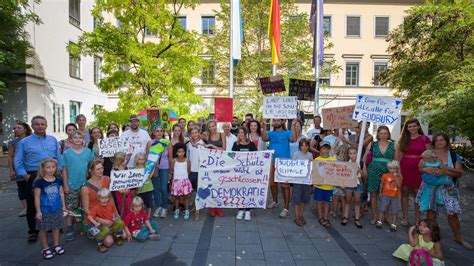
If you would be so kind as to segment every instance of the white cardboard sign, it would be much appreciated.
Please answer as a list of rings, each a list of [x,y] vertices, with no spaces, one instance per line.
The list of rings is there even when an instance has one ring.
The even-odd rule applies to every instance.
[[[275,182],[312,185],[312,177],[311,175],[312,169],[312,162],[308,160],[296,160],[276,158],[275,167],[276,171],[275,176]]]
[[[264,97],[263,102],[263,118],[268,119],[292,119],[297,118],[297,97],[289,96],[291,97]]]
[[[353,119],[361,121],[361,120],[365,120],[376,124],[389,125],[394,125],[398,121],[400,112],[402,108],[402,100],[398,98],[387,96],[377,96],[361,95],[357,95],[353,117]]]

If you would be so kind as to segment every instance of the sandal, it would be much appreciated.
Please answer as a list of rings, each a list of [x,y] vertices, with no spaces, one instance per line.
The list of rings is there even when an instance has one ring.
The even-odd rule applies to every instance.
[[[27,241],[30,244],[36,243],[38,236],[37,234],[33,233],[29,235]]]
[[[357,228],[361,229],[362,227],[363,229],[363,225],[361,224],[359,219],[355,219],[355,222],[354,222]]]
[[[60,255],[64,254],[65,251],[64,250],[60,245],[57,245],[53,247],[53,250],[55,254]]]
[[[42,254],[44,259],[47,260],[52,259],[54,256],[53,252],[48,248],[44,249],[43,248]]]
[[[401,226],[408,227],[409,225],[408,220],[407,219],[403,219],[400,223]]]
[[[329,220],[326,220],[326,225],[325,226],[326,228],[330,228],[332,226]]]
[[[346,226],[348,222],[348,218],[347,217],[343,217],[341,223],[341,225]]]
[[[467,249],[472,250],[473,248],[471,244],[465,241],[461,241],[454,239],[453,240]]]
[[[317,221],[321,224],[319,225],[322,225],[323,227],[327,227],[327,225],[329,221],[323,218],[321,218]]]

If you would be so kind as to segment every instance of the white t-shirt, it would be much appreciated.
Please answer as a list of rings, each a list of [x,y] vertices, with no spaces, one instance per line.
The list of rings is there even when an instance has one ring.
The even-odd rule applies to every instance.
[[[203,140],[199,140],[193,147],[193,145],[190,141],[186,144],[187,148],[187,154],[186,152],[187,158],[189,161],[190,159],[191,167],[191,172],[199,172],[199,147],[205,144]]]
[[[317,128],[312,128],[307,131],[306,135],[310,141],[311,140],[314,139],[315,136],[320,134],[322,129],[321,128],[315,129]]]
[[[235,135],[231,134],[229,135],[231,136],[225,136],[226,140],[226,151],[232,151],[233,144],[236,142],[237,138]]]
[[[122,138],[126,138],[130,141],[133,148],[132,156],[131,157],[127,165],[128,169],[134,166],[135,158],[136,154],[141,153],[145,154],[146,152],[146,148],[147,144],[151,139],[149,135],[145,130],[139,129],[138,131],[126,130],[121,136]]]

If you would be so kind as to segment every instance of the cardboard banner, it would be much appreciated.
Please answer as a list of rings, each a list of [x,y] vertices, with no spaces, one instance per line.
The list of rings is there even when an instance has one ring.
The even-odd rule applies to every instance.
[[[297,118],[298,111],[297,108],[297,97],[264,97],[263,102],[263,118],[268,119],[292,119]]]
[[[148,130],[154,132],[156,128],[159,124],[160,118],[160,110],[158,109],[154,109],[147,109],[146,112],[147,114]]]
[[[350,106],[346,106],[330,108],[326,108],[322,109],[322,113],[323,129],[335,129],[348,128],[352,128],[357,126],[357,121],[353,120],[352,118],[355,107],[355,104]]]
[[[313,160],[313,169],[312,176],[313,184],[318,185],[327,185],[345,187],[356,187],[358,182],[357,177],[357,173],[358,169],[356,163],[348,162],[333,161]]]
[[[400,112],[402,108],[402,101],[401,99],[388,96],[377,96],[361,95],[357,95],[357,97],[353,117],[353,119],[358,120],[365,120],[376,124],[389,125],[394,125],[398,121]]]
[[[116,171],[112,170],[110,178],[110,182],[109,189],[111,191],[115,191],[123,189],[131,189],[143,186],[143,185],[147,178],[144,172],[144,169],[135,169],[131,170],[126,170]]]
[[[314,101],[315,97],[315,93],[316,83],[317,82],[310,80],[289,79],[289,96],[297,96],[298,100],[301,100]]]
[[[217,122],[232,122],[233,112],[233,99],[231,98],[215,98],[214,101],[215,101],[214,108],[214,120]]]
[[[312,169],[312,162],[308,160],[296,160],[276,158],[275,167],[275,182],[292,183],[297,184],[301,184],[312,185],[312,179],[311,175]]]
[[[112,157],[118,152],[123,152],[127,154],[128,154],[132,153],[133,149],[132,143],[126,138],[116,137],[112,137],[114,138],[107,138],[99,139],[98,143],[99,145],[99,157],[102,158],[108,157]]]
[[[276,76],[268,77],[261,78],[259,79],[263,94],[271,94],[273,93],[285,91],[285,85],[283,80],[283,76],[279,75]]]
[[[268,189],[269,175],[271,162],[271,158],[273,151],[249,152],[230,152],[200,148],[199,153],[200,163],[198,179],[198,188],[195,201],[197,209],[218,207],[219,208],[265,208]]]

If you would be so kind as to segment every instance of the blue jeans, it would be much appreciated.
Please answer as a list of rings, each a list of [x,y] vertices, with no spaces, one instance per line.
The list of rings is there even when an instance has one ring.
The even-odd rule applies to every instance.
[[[167,209],[168,207],[168,183],[169,169],[159,169],[158,174],[158,176],[153,175],[155,176],[152,177],[152,181],[154,189],[153,196],[154,194],[154,200],[156,208],[161,207]]]
[[[150,232],[149,228],[145,225],[143,225],[140,230],[139,233],[133,238],[136,239],[138,241],[142,242],[146,240],[151,233]],[[159,229],[157,224],[155,220],[150,220],[151,226],[156,232],[156,234],[158,233]]]

